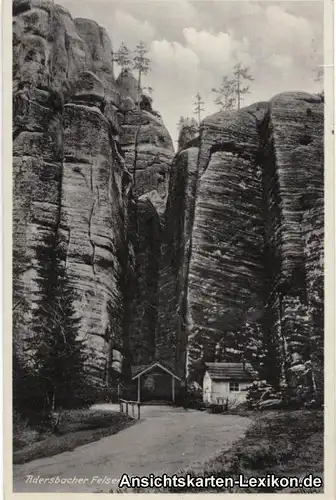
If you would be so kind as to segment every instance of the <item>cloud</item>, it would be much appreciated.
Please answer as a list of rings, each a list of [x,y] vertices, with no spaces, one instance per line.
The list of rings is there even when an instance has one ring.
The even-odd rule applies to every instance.
[[[313,31],[307,20],[302,17],[298,17],[288,13],[281,9],[279,5],[273,5],[266,8],[266,23],[270,44],[273,46],[281,43],[282,50],[287,50],[290,46],[294,52],[298,50],[298,47],[305,47],[309,46],[313,37]]]
[[[190,115],[193,99],[198,90],[202,80],[206,81],[199,57],[192,49],[177,42],[171,42],[167,40],[154,40],[151,45],[149,55],[152,62],[151,71],[145,78],[145,84],[150,83],[154,90],[154,105],[162,114],[166,125],[174,140],[176,140],[176,125],[178,120],[181,115]]]
[[[229,34],[221,32],[216,34],[212,34],[203,30],[198,32],[195,28],[192,27],[183,29],[183,34],[185,38],[187,46],[189,46],[200,58],[204,64],[212,66],[218,64],[227,66],[232,56],[233,48],[233,42]]]
[[[292,69],[293,63],[293,59],[289,56],[280,54],[274,54],[270,59],[270,65],[277,69],[282,70],[288,71],[288,70]]]
[[[275,69],[280,74],[282,79],[287,80],[290,78],[291,73],[293,70],[293,60],[291,56],[280,54],[273,54],[270,58],[269,63],[271,67]]]
[[[184,79],[187,71],[190,76],[197,72],[200,62],[199,58],[195,52],[189,48],[185,47],[179,43],[175,42],[170,42],[166,40],[161,40],[159,41],[153,41],[150,50],[150,57],[153,63],[154,68],[161,73],[165,74],[166,73],[170,74],[172,79],[179,78],[183,75]]]
[[[186,46],[197,54],[200,60],[201,68],[211,71],[214,74],[227,74],[231,71],[233,66],[236,62],[240,62],[248,66],[252,65],[254,61],[249,52],[250,48],[249,40],[245,37],[241,40],[235,40],[231,33],[225,32],[213,33],[203,30],[197,31],[194,27],[190,27],[183,30]]]
[[[154,38],[156,34],[156,28],[146,20],[144,21],[140,21],[128,13],[118,9],[114,14],[113,25],[115,29],[113,39],[114,44],[119,44],[123,41],[132,48],[134,46],[141,40],[146,43],[151,42]]]
[[[127,2],[123,1],[123,9],[131,13],[141,20],[147,20],[155,26],[163,39],[173,40],[179,42],[183,42],[182,31],[184,27],[188,24],[197,28],[202,27],[202,20],[199,15],[197,7],[194,2],[190,2],[186,0],[159,1],[151,0],[146,2],[140,1]]]
[[[274,1],[174,0],[57,0],[76,17],[87,17],[96,21],[107,29],[115,48],[123,41],[132,49],[141,39],[147,44],[152,62],[151,72],[145,78],[145,82],[153,87],[154,106],[159,110],[171,134],[176,139],[176,123],[181,115],[193,115],[194,95],[199,91],[205,102],[206,115],[216,111],[211,88],[219,86],[223,75],[228,73],[238,60],[249,67],[254,80],[250,83],[251,91],[244,101],[246,105],[259,100],[267,100],[277,93],[290,90],[320,91],[319,85],[314,82],[313,70],[323,61],[323,2],[313,1]]]

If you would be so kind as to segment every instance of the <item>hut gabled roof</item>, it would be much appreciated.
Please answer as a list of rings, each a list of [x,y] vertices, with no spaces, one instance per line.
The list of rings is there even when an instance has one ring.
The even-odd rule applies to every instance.
[[[205,363],[206,371],[210,374],[211,379],[215,380],[230,381],[251,381],[255,380],[255,373],[251,364],[242,362],[238,363],[228,363],[224,362],[218,363],[212,363],[208,362],[210,363]]]
[[[176,375],[171,369],[163,365],[162,362],[157,361],[153,361],[151,364],[147,365],[142,365],[134,367],[133,366],[131,370],[132,372],[132,380],[136,379],[140,376],[148,372],[149,372],[156,367],[158,367],[169,374],[176,379],[180,381],[181,381],[181,378]]]

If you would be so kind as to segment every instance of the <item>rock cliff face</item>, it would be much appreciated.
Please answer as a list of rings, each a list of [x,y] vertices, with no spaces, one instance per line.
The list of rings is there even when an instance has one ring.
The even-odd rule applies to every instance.
[[[196,193],[198,148],[192,147],[176,155],[171,170],[169,193],[164,220],[164,227],[162,235],[162,255],[160,275],[159,298],[159,313],[156,340],[157,357],[163,360],[181,375],[185,374],[187,336],[188,334],[186,326],[188,314],[188,282],[189,266],[194,215],[194,206]]]
[[[58,234],[66,248],[65,264],[68,278],[78,294],[75,305],[81,321],[81,335],[87,339],[90,352],[89,371],[95,380],[103,381],[107,366],[112,364],[111,351],[120,362],[124,353],[133,351],[132,327],[129,335],[130,288],[133,283],[139,289],[137,272],[144,273],[145,288],[152,275],[151,265],[160,257],[155,248],[146,253],[149,243],[139,242],[139,253],[135,256],[136,230],[146,238],[149,216],[146,212],[147,203],[139,201],[137,208],[135,199],[141,194],[157,192],[158,201],[164,204],[172,151],[172,142],[159,116],[137,108],[127,82],[116,82],[113,74],[111,42],[105,30],[92,21],[84,19],[72,19],[70,13],[51,2],[25,1],[13,1],[13,80],[14,92],[13,135],[14,227],[13,231],[15,332],[14,337],[17,345],[22,345],[30,335],[31,312],[39,292],[35,283],[37,273],[36,248],[50,231]],[[136,312],[141,306],[136,302],[143,299],[143,291],[134,294]],[[136,334],[133,342],[139,342]]]
[[[39,293],[36,282],[39,265],[36,250],[49,234],[58,234],[65,250],[64,264],[68,278],[75,289],[81,336],[86,338],[90,354],[88,368],[93,379],[100,383],[107,381],[112,368],[122,372],[130,364],[141,365],[158,358],[192,380],[201,380],[204,361],[248,359],[256,365],[261,375],[276,385],[283,381],[290,383],[311,363],[314,367],[315,385],[321,388],[323,383],[323,103],[320,97],[303,93],[286,93],[232,113],[218,112],[202,121],[200,134],[175,155],[170,137],[159,114],[148,97],[138,96],[137,83],[131,72],[124,71],[116,80],[113,72],[111,43],[105,30],[92,21],[72,18],[66,10],[47,1],[15,0],[13,6],[13,172],[14,341],[23,356],[22,344],[29,344],[33,308]]]
[[[311,352],[319,351],[317,364],[322,365],[323,311],[321,293],[323,287],[322,254],[323,215],[321,205],[323,198],[323,104],[320,97],[301,93],[289,93],[276,96],[268,103],[260,103],[230,114],[221,112],[203,120],[198,149],[191,146],[177,156],[179,178],[174,185],[174,164],[167,207],[164,240],[170,237],[169,250],[163,254],[163,269],[161,277],[164,281],[159,313],[163,320],[159,335],[164,339],[182,332],[179,337],[187,351],[187,369],[191,379],[201,380],[203,361],[238,360],[246,357],[258,364],[258,369],[276,384],[281,380],[291,381],[299,366],[311,359]],[[187,174],[196,176],[192,197],[186,191]],[[180,363],[175,346],[170,355]],[[192,214],[190,226],[184,221],[187,214]],[[169,343],[162,341],[162,350],[167,351]],[[169,319],[163,327],[169,310]],[[319,346],[311,348],[312,342]],[[312,293],[314,287],[320,291]]]
[[[247,314],[262,308],[263,298],[264,270],[263,265],[263,217],[262,176],[260,167],[256,161],[259,144],[254,108],[229,115],[221,114],[211,117],[205,121],[202,133],[199,161],[199,182],[196,200],[189,279],[190,330],[195,340],[209,338],[207,342],[203,343],[203,356],[206,360],[214,356],[217,343],[226,328],[229,331],[237,329],[247,321]]]
[[[172,141],[161,119],[152,109],[148,110],[144,110],[137,108],[120,113],[119,121],[121,126],[120,139],[120,145],[124,151],[126,165],[133,176],[133,187],[135,196],[138,197],[152,190],[156,190],[164,201],[168,193],[169,173],[174,154]],[[130,75],[129,80],[135,78]],[[123,78],[124,85],[127,78]]]
[[[266,199],[266,224],[268,228],[268,234],[266,238],[266,247],[270,282],[268,294],[268,306],[274,330],[278,333],[281,364],[279,368],[284,378],[290,379],[295,371],[295,367],[310,359],[312,332],[311,309],[309,305],[308,293],[310,280],[307,270],[307,233],[312,233],[308,222],[311,211],[315,212],[314,207],[320,207],[323,196],[323,104],[319,97],[302,93],[280,95],[272,99],[269,114],[268,130],[263,137],[264,164],[269,168],[265,171]],[[323,222],[323,217],[320,211],[320,223],[316,217],[317,230]],[[319,316],[323,318],[323,309],[319,309]],[[323,339],[323,327],[318,334]]]

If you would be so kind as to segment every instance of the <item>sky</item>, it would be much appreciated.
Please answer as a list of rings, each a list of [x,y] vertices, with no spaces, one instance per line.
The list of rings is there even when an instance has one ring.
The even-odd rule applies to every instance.
[[[298,91],[319,92],[322,84],[314,81],[314,76],[317,66],[323,64],[323,1],[274,1],[265,0],[260,2],[233,0],[169,0],[55,0],[69,10],[73,17],[84,17],[94,20],[106,29],[112,41],[113,49],[117,50],[123,41],[132,50],[141,39],[148,48],[151,61],[151,70],[143,82],[153,88],[153,107],[160,112],[173,140],[177,141],[177,122],[181,116],[193,116],[195,96],[198,91],[204,100],[202,118],[219,110],[214,103],[215,94],[210,89],[219,87],[223,76],[229,75],[237,61],[248,67],[254,79],[250,84],[251,93],[244,98],[243,106],[270,99],[273,95],[285,91]]]

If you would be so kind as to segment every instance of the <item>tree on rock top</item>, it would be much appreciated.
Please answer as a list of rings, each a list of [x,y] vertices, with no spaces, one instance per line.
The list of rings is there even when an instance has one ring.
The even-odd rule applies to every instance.
[[[186,117],[181,116],[179,121],[177,125],[179,134],[178,139],[178,150],[182,150],[190,140],[194,139],[198,135],[199,131],[199,127],[197,122],[194,118]]]
[[[254,81],[253,77],[250,75],[248,67],[243,67],[241,63],[237,63],[233,68],[231,77],[227,76],[223,76],[221,85],[218,89],[214,88],[211,91],[217,94],[217,96],[214,101],[215,104],[221,107],[221,110],[230,111],[236,108],[239,110],[241,107],[241,102],[244,98],[245,95],[250,93],[250,86],[243,86],[244,81]]]
[[[117,64],[121,67],[122,71],[131,68],[131,63],[132,65],[130,51],[127,47],[123,41],[122,43],[118,51],[117,51],[113,60],[117,62]]]
[[[201,121],[201,113],[205,111],[204,107],[203,109],[204,102],[199,92],[198,92],[195,97],[195,99],[194,106],[195,106],[194,110],[194,114],[197,116],[198,120],[198,127],[200,127]]]
[[[235,88],[233,80],[230,80],[227,76],[223,76],[221,85],[218,89],[214,88],[211,90],[217,95],[214,101],[216,105],[220,106],[221,110],[226,111],[230,111],[234,109],[236,105],[236,101]]]
[[[237,63],[233,69],[233,80],[235,84],[235,91],[237,98],[237,109],[239,110],[241,106],[241,102],[244,98],[245,95],[250,93],[250,86],[243,86],[243,82],[247,80],[248,81],[254,81],[253,77],[250,75],[248,67],[243,67],[241,63]]]
[[[145,46],[144,42],[140,41],[138,45],[136,46],[135,50],[135,54],[133,58],[133,69],[138,72],[138,104],[140,108],[140,105],[142,88],[141,85],[141,80],[143,75],[147,75],[150,70],[150,59],[147,57],[148,51]]]

